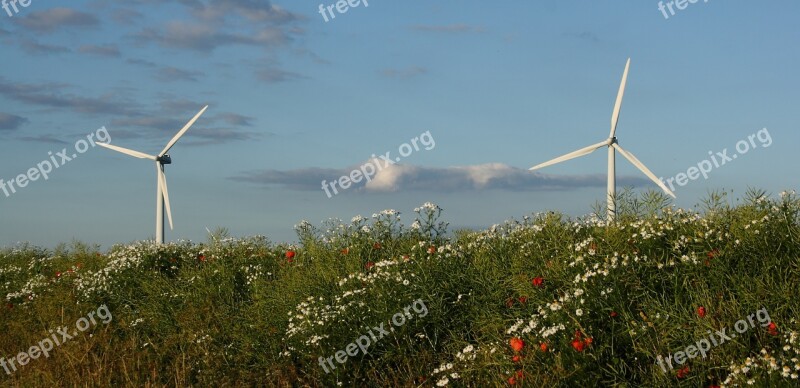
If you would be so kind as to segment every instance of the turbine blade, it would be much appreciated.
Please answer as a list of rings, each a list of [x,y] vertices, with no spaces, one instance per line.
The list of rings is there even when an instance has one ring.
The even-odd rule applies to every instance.
[[[106,148],[110,149],[138,158],[156,160],[156,156],[151,155],[136,151],[106,143],[97,142],[96,144]]]
[[[630,63],[630,58],[628,58],[625,68],[620,86],[611,120],[611,125],[610,138],[614,138],[620,113],[623,98],[627,80]]]
[[[615,143],[614,142],[613,147],[618,151],[635,166],[647,176],[655,183],[664,191],[675,199],[676,195],[660,180],[640,161],[632,154],[628,152],[621,148],[622,147]]]
[[[172,231],[173,229],[173,224],[171,212],[171,208],[169,198],[167,186],[165,175],[162,168],[164,167],[159,164],[157,164],[159,183],[159,188],[163,194],[166,211],[169,224]]]
[[[159,155],[162,156],[166,154],[172,147],[183,135],[207,109],[209,105],[206,105],[173,137]]]
[[[540,164],[530,168],[531,171],[545,167],[578,157],[586,155],[591,153],[597,149],[608,145],[608,141],[604,141],[578,150],[577,150],[554,159]]]

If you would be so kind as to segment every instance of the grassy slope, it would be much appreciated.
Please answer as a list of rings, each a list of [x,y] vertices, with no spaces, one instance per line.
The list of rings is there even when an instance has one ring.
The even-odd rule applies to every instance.
[[[631,386],[708,386],[752,380],[758,385],[789,386],[798,383],[800,348],[798,321],[800,260],[800,200],[789,194],[772,200],[754,194],[743,204],[732,208],[715,199],[703,215],[677,210],[642,211],[637,200],[628,201],[618,223],[607,228],[600,219],[570,220],[556,214],[543,214],[476,232],[461,232],[446,238],[438,207],[419,208],[417,223],[406,229],[390,211],[341,225],[332,221],[321,232],[305,222],[297,227],[301,245],[273,244],[263,238],[232,239],[216,236],[209,244],[175,243],[159,247],[145,242],[117,246],[105,253],[80,244],[49,251],[23,246],[0,252],[0,291],[5,298],[0,309],[0,357],[8,358],[36,344],[60,324],[73,327],[77,319],[105,304],[113,315],[111,324],[99,324],[9,376],[0,368],[0,383],[23,386],[82,385],[225,385],[370,386],[501,385],[545,386],[608,385]],[[407,322],[369,348],[366,356],[358,354],[326,375],[317,358],[331,356],[374,328],[419,298],[428,313],[412,311]],[[711,349],[705,359],[698,357],[664,374],[655,359],[681,350],[723,328],[738,336]],[[758,321],[741,334],[734,332],[735,323],[763,308],[775,326]]]

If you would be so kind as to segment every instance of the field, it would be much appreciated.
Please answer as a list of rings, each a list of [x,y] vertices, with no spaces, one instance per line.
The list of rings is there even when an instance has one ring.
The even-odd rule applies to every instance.
[[[534,214],[480,231],[449,231],[445,213],[436,204],[424,204],[410,218],[390,210],[346,222],[330,221],[318,228],[304,221],[297,226],[298,245],[273,243],[264,237],[230,238],[223,229],[212,234],[206,243],[177,242],[159,246],[149,241],[118,245],[105,252],[78,242],[47,250],[22,244],[0,251],[0,291],[4,297],[0,322],[1,384],[15,386],[592,386],[797,386],[800,372],[800,324],[796,319],[800,305],[800,201],[793,192],[772,196],[752,190],[737,201],[725,193],[712,193],[695,211],[669,207],[654,193],[620,199],[618,220],[610,225],[594,216],[574,220],[557,213]]]

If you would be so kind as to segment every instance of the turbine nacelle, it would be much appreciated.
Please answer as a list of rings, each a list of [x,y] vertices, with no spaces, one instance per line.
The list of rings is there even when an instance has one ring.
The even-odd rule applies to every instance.
[[[171,164],[172,162],[170,155],[166,154],[156,158],[156,161],[160,163],[162,165]]]

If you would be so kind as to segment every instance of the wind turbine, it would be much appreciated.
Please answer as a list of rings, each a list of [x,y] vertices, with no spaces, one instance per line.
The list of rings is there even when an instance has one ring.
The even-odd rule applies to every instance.
[[[166,209],[167,216],[171,231],[173,228],[173,224],[166,180],[164,170],[164,165],[172,163],[172,159],[167,153],[174,145],[207,109],[209,105],[206,105],[169,141],[164,149],[156,156],[147,154],[106,143],[95,143],[101,146],[141,159],[149,159],[155,161],[157,172],[157,194],[156,217],[156,243],[160,244],[164,242],[164,210]]]
[[[591,145],[535,166],[528,170],[535,170],[575,158],[587,155],[600,148],[607,147],[608,151],[607,205],[609,221],[614,221],[616,210],[615,202],[616,192],[615,167],[615,152],[618,151],[635,166],[669,195],[676,199],[675,194],[671,191],[641,162],[632,154],[621,147],[618,143],[615,134],[619,117],[630,65],[630,58],[628,58],[619,89],[611,119],[611,129],[609,138],[599,143]]]

